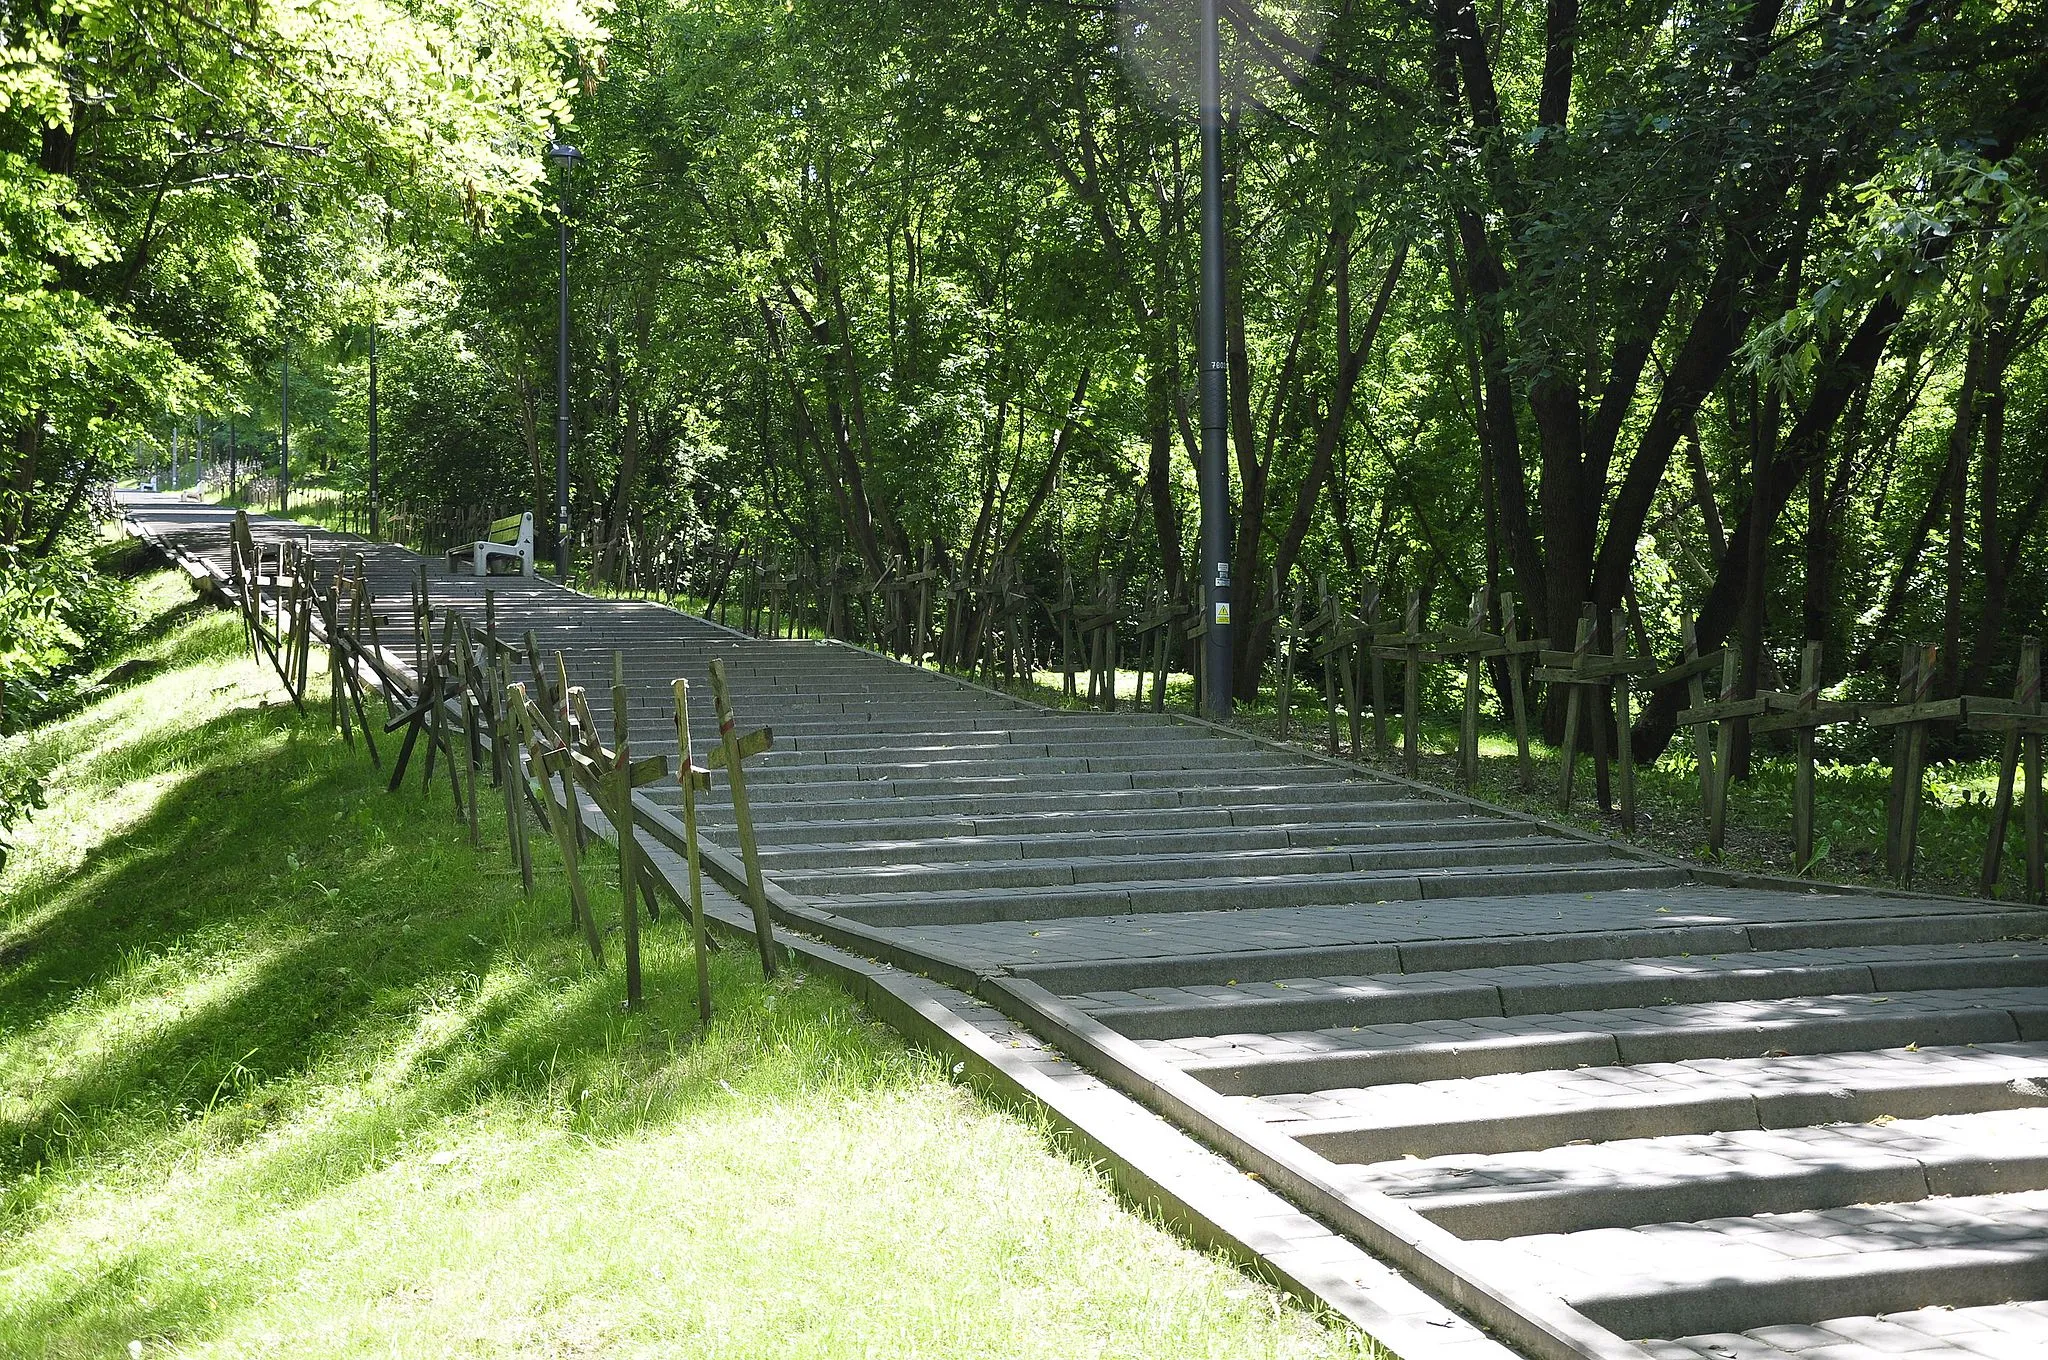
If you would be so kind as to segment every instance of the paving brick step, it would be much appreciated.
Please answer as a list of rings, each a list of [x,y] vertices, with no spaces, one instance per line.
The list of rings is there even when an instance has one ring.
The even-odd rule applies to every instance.
[[[1557,1292],[1594,1320],[1627,1337],[1665,1337],[1800,1324],[1934,1306],[1973,1307],[2048,1296],[2048,1191],[1857,1206],[1791,1214],[1746,1216],[1475,1243],[1470,1248],[1495,1267]]]
[[[1353,1189],[1390,1194],[1453,1233],[1469,1238],[1505,1238],[1744,1215],[1787,1213],[1877,1202],[1904,1203],[1935,1196],[1976,1195],[2048,1189],[2048,1109],[2025,1109],[1862,1123],[1623,1140],[1507,1155],[1459,1155],[1346,1168],[1340,1180]]]
[[[913,865],[1066,858],[1083,849],[1105,855],[1181,855],[1212,851],[1280,850],[1515,838],[1530,835],[1531,825],[1498,817],[1468,816],[1436,821],[1372,821],[1327,823],[1297,828],[1212,826],[1201,830],[1104,831],[1088,828],[1036,836],[967,834],[844,844],[786,845],[763,853],[772,870],[870,865]]]
[[[757,802],[786,801],[842,801],[869,798],[908,798],[950,794],[965,797],[1026,793],[1067,797],[1127,790],[1166,789],[1183,791],[1188,782],[1182,773],[1153,771],[1094,773],[1079,771],[1058,771],[1041,774],[1006,774],[990,772],[954,776],[824,780],[786,784],[766,780],[749,785],[750,796]],[[1260,773],[1257,782],[1270,790],[1340,783],[1341,772],[1286,769]]]
[[[1625,886],[1659,886],[1683,879],[1680,872],[1604,857],[1600,847],[1560,842],[1533,863],[1525,856],[1507,856],[1498,868],[1467,864],[1269,877],[1220,877],[1204,880],[1150,880],[1041,889],[858,895],[819,898],[819,906],[878,927],[1008,921],[1044,921],[1076,916],[1105,916],[1194,910],[1223,911],[1275,905],[1356,904],[1365,909],[1378,902],[1426,898],[1600,890]],[[1444,858],[1438,851],[1417,858]],[[1477,849],[1461,857],[1481,858]]]
[[[1572,1068],[1759,1056],[1774,1052],[1818,1053],[1926,1045],[1994,1043],[2048,1038],[2048,988],[2010,987],[1828,996],[1619,1008],[1607,1010],[1360,1026],[1276,1034],[1225,1035],[1145,1042],[1153,1053],[1226,1095],[1254,1095]]]
[[[1038,759],[1141,757],[1155,763],[1180,760],[1188,755],[1246,752],[1244,744],[1227,740],[1190,740],[1163,751],[1159,743],[1122,741],[1106,738],[1074,738],[1070,740],[1002,743],[926,741],[852,747],[819,747],[787,740],[778,732],[775,751],[801,754],[807,763],[837,766],[862,766],[894,762]]]
[[[1237,825],[1283,825],[1289,818],[1275,811],[1275,806],[1299,810],[1308,804],[1322,804],[1337,810],[1323,815],[1354,819],[1364,811],[1381,816],[1385,805],[1374,801],[1371,789],[1342,782],[1315,785],[1263,783],[1244,786],[1248,797],[1274,800],[1251,807],[1227,808],[1228,800],[1212,790],[1125,787],[1055,793],[1039,791],[972,792],[956,787],[927,796],[786,800],[756,804],[756,819],[811,821],[898,819],[898,825],[923,826],[926,818],[967,815],[984,818],[1036,813],[1080,812],[1088,815],[1131,809],[1212,809],[1225,806]],[[1427,803],[1427,815],[1442,815],[1443,803]]]
[[[1298,770],[1282,758],[1268,754],[1208,750],[1177,753],[1162,771],[1160,759],[1152,756],[1096,755],[1061,757],[973,758],[915,757],[876,759],[858,764],[821,761],[802,753],[770,751],[754,767],[758,783],[830,784],[850,781],[899,783],[935,779],[972,781],[983,778],[1064,777],[1071,775],[1116,773],[1142,775],[1175,787],[1199,781],[1189,776],[1198,771],[1254,768],[1310,782],[1325,782],[1327,775]]]
[[[1769,951],[1616,959],[1464,970],[1319,977],[1083,993],[1069,997],[1077,1006],[1131,1039],[1172,1039],[1192,1035],[1263,1032],[1481,1016],[1510,1016],[1690,1002],[1757,1000],[1854,992],[1995,986],[2048,986],[2048,944],[1883,946],[1860,949]]]
[[[871,734],[836,724],[820,732],[800,731],[736,710],[736,718],[750,727],[768,725],[774,733],[776,754],[800,754],[806,762],[856,765],[897,760],[975,758],[1002,760],[1013,757],[1148,756],[1160,768],[1171,768],[1182,754],[1258,750],[1227,739],[1125,739],[1129,734],[1113,730],[1071,733],[1048,731],[1020,734],[1017,741],[997,740],[998,734],[974,732],[955,738],[934,729]],[[634,710],[632,734],[635,741],[654,740],[673,743],[673,709]],[[716,715],[707,708],[703,711],[692,701],[692,735],[699,743],[717,740]],[[593,715],[608,732],[611,727],[609,713],[593,705]]]
[[[1671,1340],[1651,1340],[1640,1343],[1651,1360],[1878,1360],[1882,1357],[1910,1356],[1914,1360],[2037,1360],[2048,1355],[2048,1302],[2033,1301],[1964,1308],[1934,1307],[1869,1316],[1832,1318],[1818,1323],[1768,1326],[1739,1333],[1712,1333]]]
[[[1302,932],[1245,921],[1237,932],[1201,931],[1203,948],[1176,949],[1167,922],[1147,922],[1147,948],[1122,956],[1106,947],[1099,958],[1014,965],[1017,971],[1058,994],[1378,973],[1446,971],[1673,955],[1739,954],[1756,950],[1981,943],[2039,934],[2046,919],[2040,913],[1910,910],[1892,899],[1803,897],[1759,901],[1744,912],[1740,893],[1689,885],[1673,889],[1528,897],[1524,901],[1496,898],[1439,907],[1385,905],[1368,920],[1333,922],[1306,933],[1326,938],[1346,924],[1344,943],[1301,943]],[[1712,923],[1667,924],[1683,915],[1660,904],[1690,900],[1731,905],[1691,914]],[[1213,947],[1217,935],[1264,943],[1266,948]],[[1805,913],[1823,909],[1818,920],[1771,920],[1767,912]]]
[[[912,894],[976,892],[993,889],[1039,888],[1154,881],[1164,865],[1156,855],[1104,855],[989,862],[848,866],[780,872],[777,880],[794,892],[831,898],[835,910],[861,902],[885,900],[901,903]],[[1176,855],[1170,866],[1179,873],[1174,882],[1198,889],[1205,881],[1223,880],[1232,885],[1284,880],[1289,876],[1326,875],[1422,868],[1455,868],[1567,858],[1585,850],[1584,844],[1531,834],[1522,826],[1523,835],[1509,840],[1498,837],[1445,838],[1357,849],[1313,848],[1230,850]]]
[[[1410,1157],[1531,1152],[1574,1143],[1854,1122],[2048,1106],[2048,1043],[2016,1043],[1795,1055],[1784,1058],[1708,1059],[1550,1071],[1278,1094],[1244,1100],[1244,1108],[1333,1162],[1369,1163]]]
[[[907,837],[934,838],[954,834],[964,838],[1086,834],[1089,828],[1113,834],[1148,832],[1175,835],[1207,829],[1285,825],[1286,819],[1274,819],[1271,809],[1173,806],[1113,810],[1067,806],[1038,811],[986,816],[932,814],[915,818],[850,816],[843,819],[804,822],[793,814],[777,823],[777,834],[787,845],[825,846],[840,843],[883,842]],[[1437,825],[1428,819],[1443,815],[1444,803],[1410,801],[1370,806],[1370,815],[1396,832],[1405,824]],[[1343,807],[1295,806],[1296,824],[1312,827],[1314,818],[1337,817],[1336,825],[1354,824],[1343,818]],[[648,791],[658,804],[679,806],[680,792],[663,784]],[[857,812],[894,811],[865,802],[843,805]]]

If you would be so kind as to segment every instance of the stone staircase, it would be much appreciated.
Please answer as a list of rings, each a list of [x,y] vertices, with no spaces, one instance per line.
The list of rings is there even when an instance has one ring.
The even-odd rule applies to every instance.
[[[1019,1019],[1082,1038],[1076,1056],[1147,1100],[1197,1112],[1203,1135],[1226,1150],[1280,1147],[1335,1198],[1304,1208],[1376,1227],[1375,1245],[1530,1353],[1694,1360],[1857,1360],[1889,1354],[2048,1357],[2048,1002],[2048,913],[1905,895],[1705,884],[1680,865],[1218,730],[1148,714],[1051,711],[835,645],[752,641],[656,607],[577,600],[540,583],[497,584],[499,617],[562,653],[605,723],[614,646],[624,650],[635,752],[674,751],[669,680],[690,676],[699,750],[716,740],[705,666],[723,657],[742,727],[772,726],[775,748],[750,766],[752,803],[765,864],[787,919],[1012,1003],[1039,988],[1053,1003]],[[413,558],[372,548],[379,592],[403,602]],[[480,614],[481,585],[435,573],[434,600]],[[708,833],[729,845],[730,812],[720,792],[704,808]],[[654,786],[650,801],[674,810],[674,787]]]

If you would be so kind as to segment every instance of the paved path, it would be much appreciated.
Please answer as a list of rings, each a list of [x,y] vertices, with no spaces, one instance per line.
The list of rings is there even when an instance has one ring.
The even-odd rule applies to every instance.
[[[1204,726],[1146,714],[1055,712],[836,645],[750,640],[653,605],[584,600],[541,582],[494,580],[500,626],[534,633],[604,705],[614,646],[625,651],[636,750],[672,741],[667,683],[724,656],[743,725],[771,724],[777,741],[752,784],[755,816],[780,913],[803,929],[978,992],[1534,1356],[1853,1360],[1884,1355],[2048,1356],[2048,1264],[2048,944],[2048,914],[1910,896],[1709,886],[1654,858]],[[130,513],[198,558],[221,559],[228,521],[222,511],[143,496]],[[417,558],[380,546],[367,554],[379,598],[401,613]],[[434,569],[433,602],[480,615],[483,584]],[[315,553],[363,544],[313,532]],[[654,790],[650,817],[676,801]],[[711,835],[729,823],[714,799]]]

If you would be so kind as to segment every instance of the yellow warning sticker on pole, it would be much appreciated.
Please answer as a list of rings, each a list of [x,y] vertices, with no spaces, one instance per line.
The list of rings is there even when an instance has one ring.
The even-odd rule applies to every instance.
[[[1215,623],[1219,625],[1226,625],[1230,623],[1230,606],[1228,602],[1216,602],[1215,607]]]

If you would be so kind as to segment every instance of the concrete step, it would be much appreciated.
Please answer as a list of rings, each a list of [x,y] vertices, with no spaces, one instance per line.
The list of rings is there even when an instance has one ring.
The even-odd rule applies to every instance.
[[[791,891],[830,899],[836,907],[870,900],[899,902],[914,894],[952,894],[1000,889],[1038,888],[1155,881],[1163,865],[1157,856],[1107,854],[993,862],[851,866],[780,871],[776,880]],[[1416,868],[1457,868],[1556,860],[1584,850],[1582,843],[1528,834],[1521,836],[1428,839],[1355,849],[1310,847],[1185,853],[1174,857],[1175,881],[1194,888],[1207,881],[1222,880],[1234,885],[1312,875],[1322,876]]]
[[[1663,1337],[1812,1323],[1854,1315],[1871,1316],[1932,1306],[1973,1307],[2048,1296],[2048,1190],[1864,1205],[1781,1215],[1756,1215],[1475,1243],[1470,1248],[1493,1267],[1557,1293],[1596,1321],[1626,1337]]]
[[[2032,1301],[1959,1308],[1939,1306],[1907,1311],[1888,1311],[1881,1316],[1838,1317],[1810,1324],[1765,1326],[1738,1333],[1711,1333],[1670,1340],[1647,1340],[1640,1344],[1650,1360],[1878,1360],[1882,1357],[1911,1356],[1913,1360],[2037,1360],[2048,1355],[2048,1302]]]
[[[1159,743],[1122,741],[1107,735],[1056,740],[1001,742],[928,740],[864,746],[819,747],[788,741],[777,734],[776,751],[802,755],[808,763],[838,766],[867,766],[879,763],[942,761],[1140,757],[1154,762],[1177,761],[1188,755],[1242,753],[1248,749],[1241,743],[1227,740],[1194,740],[1174,744],[1166,754]]]
[[[1193,1035],[1256,1033],[1466,1017],[1527,1015],[1691,1002],[1755,1000],[1855,992],[1993,986],[2048,986],[2048,945],[2027,943],[1766,951],[1586,961],[1464,970],[1320,977],[1084,993],[1068,997],[1075,1005],[1130,1038],[1170,1039]]]
[[[867,865],[895,866],[1065,858],[1085,849],[1107,856],[1129,855],[1174,856],[1203,852],[1331,848],[1444,841],[1508,839],[1530,835],[1531,825],[1498,817],[1466,816],[1437,821],[1373,821],[1325,823],[1293,828],[1216,826],[1199,830],[1065,831],[1036,836],[953,835],[842,844],[785,845],[763,853],[771,871]]]
[[[2048,916],[2038,912],[1976,911],[1959,904],[1947,909],[1868,895],[1777,897],[1685,883],[1678,887],[1409,904],[1387,903],[1366,919],[1329,908],[1283,909],[1241,917],[1221,938],[1202,913],[1189,914],[1190,947],[1175,947],[1182,922],[1176,918],[1146,920],[1143,950],[1105,948],[1099,958],[1016,963],[1017,971],[1059,994],[1389,973],[1415,973],[1662,956],[1732,954],[1763,950],[1983,943],[2038,936],[2048,929]]]
[[[1883,1115],[1873,1122],[1623,1140],[1504,1155],[1461,1155],[1345,1168],[1341,1180],[1353,1189],[1389,1194],[1463,1238],[1506,1238],[1744,1215],[1789,1213],[1876,1202],[1911,1202],[1932,1196],[1993,1194],[2048,1189],[2048,1109],[2020,1109],[1902,1120]]]
[[[1138,833],[1181,834],[1246,825],[1259,829],[1287,824],[1264,815],[1271,811],[1173,805],[1117,809],[1063,806],[1047,810],[978,816],[933,813],[912,818],[872,816],[877,811],[898,811],[895,805],[880,809],[872,800],[840,805],[855,814],[829,820],[803,821],[796,807],[776,823],[777,843],[812,847],[881,842],[903,838],[933,839],[952,834],[967,838],[1033,837],[1046,834],[1085,835],[1088,827],[1115,834]],[[1441,803],[1414,801],[1371,806],[1371,816],[1395,827],[1410,819],[1417,825],[1432,826],[1445,809]],[[1303,824],[1316,817],[1341,817],[1344,810],[1306,804],[1295,809]],[[667,785],[647,790],[658,804],[678,806],[681,794]]]
[[[946,758],[942,757],[875,759],[860,764],[820,761],[797,752],[769,751],[750,768],[756,781],[764,787],[771,784],[902,783],[938,779],[969,781],[1039,776],[1058,778],[1084,774],[1128,774],[1144,776],[1174,787],[1196,783],[1201,772],[1256,769],[1269,776],[1300,777],[1306,782],[1324,782],[1336,774],[1317,767],[1301,767],[1269,752],[1203,751],[1177,753],[1163,771],[1158,757],[1140,755]]]
[[[798,822],[889,821],[899,827],[923,827],[930,818],[967,816],[978,820],[1044,813],[1075,813],[1086,816],[1136,809],[1224,810],[1237,825],[1281,825],[1300,816],[1320,816],[1349,820],[1390,815],[1389,806],[1376,800],[1370,787],[1341,782],[1308,785],[1276,782],[1249,784],[1236,791],[1256,801],[1247,807],[1205,790],[1144,787],[1103,788],[1077,791],[972,791],[955,786],[920,797],[901,792],[891,797],[765,800],[755,804],[756,819]],[[1442,816],[1445,804],[1416,800],[1417,816]],[[1303,810],[1316,803],[1336,811],[1316,813]]]
[[[1618,1008],[1608,1010],[1356,1026],[1286,1033],[1208,1036],[1144,1042],[1153,1053],[1226,1095],[1254,1095],[1548,1070],[1762,1056],[1775,1052],[1821,1053],[1926,1045],[1997,1043],[2048,1038],[2048,988],[2012,987],[1826,996]]]
[[[1179,772],[1135,771],[1098,773],[1070,770],[1011,774],[991,772],[984,773],[861,779],[834,778],[783,783],[772,778],[754,780],[748,790],[753,802],[834,801],[879,798],[910,798],[951,794],[965,797],[1026,793],[1066,797],[1127,790],[1158,789],[1185,790],[1188,780]],[[1342,782],[1342,773],[1334,770],[1285,768],[1259,772],[1254,782],[1268,789],[1283,790],[1295,787]]]
[[[1807,1054],[1778,1058],[1704,1059],[1528,1072],[1267,1095],[1242,1101],[1245,1108],[1333,1162],[1362,1163],[1474,1153],[1530,1152],[1585,1141],[1669,1136],[2026,1108],[2048,1105],[2048,1043],[2020,1042]]]
[[[1466,864],[1281,876],[1220,877],[1204,880],[1147,880],[1027,890],[938,891],[818,897],[818,906],[881,927],[1009,921],[1045,921],[1077,916],[1109,916],[1158,912],[1221,911],[1280,905],[1360,904],[1436,897],[1542,893],[1666,885],[1684,878],[1680,872],[1605,857],[1600,847],[1558,842],[1532,863],[1526,856],[1506,856],[1499,867]],[[1417,859],[1445,857],[1440,851],[1416,852]]]

